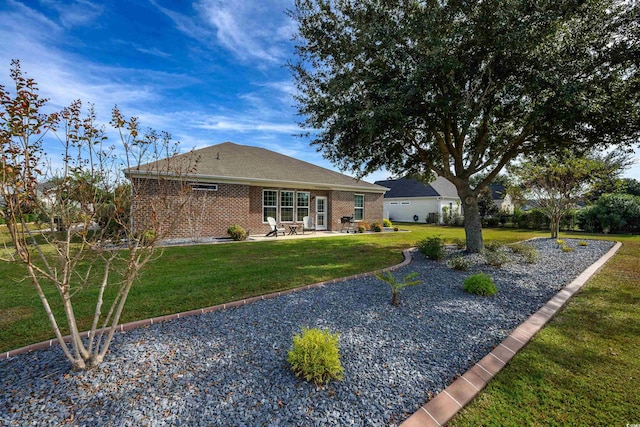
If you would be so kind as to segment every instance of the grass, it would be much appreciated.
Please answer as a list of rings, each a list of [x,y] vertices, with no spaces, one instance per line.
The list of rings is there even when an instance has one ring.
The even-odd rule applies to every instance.
[[[451,426],[486,425],[622,425],[640,422],[640,394],[636,393],[640,370],[640,269],[637,264],[640,254],[640,237],[589,235],[578,233],[563,233],[562,237],[584,239],[596,238],[623,241],[623,248],[552,321],[518,354],[477,399],[451,422]],[[162,255],[143,275],[131,293],[122,320],[124,322],[188,310],[385,267],[400,262],[402,250],[427,237],[439,235],[449,243],[465,236],[462,229],[400,223],[400,229],[409,229],[411,233],[389,233],[323,238],[167,248]],[[27,281],[17,282],[23,273],[17,264],[0,263],[0,301],[0,352],[51,338],[52,334],[39,300]],[[548,234],[528,230],[488,229],[484,231],[484,239],[510,243]],[[90,290],[75,304],[78,316],[86,327],[95,293]]]
[[[400,227],[412,232],[381,233],[335,237],[261,242],[244,242],[231,244],[165,248],[160,258],[147,268],[131,291],[121,321],[126,322],[190,310],[300,286],[321,281],[379,269],[399,263],[402,259],[402,250],[429,236],[439,235],[450,242],[465,235],[463,229],[408,224]],[[22,265],[0,261],[0,277],[6,278],[0,284],[0,352],[53,338],[50,326],[36,292],[24,278],[25,272]],[[89,329],[97,289],[88,289],[74,299],[74,307],[81,329]],[[486,230],[486,239],[499,239],[503,241],[517,241],[541,234],[528,231],[504,230]],[[52,296],[52,308],[62,320],[62,309],[56,298],[54,289],[49,289],[47,294]],[[64,334],[68,330],[64,325],[60,325]]]
[[[479,396],[450,422],[450,426],[530,425],[559,426],[570,425],[593,426],[626,425],[640,422],[640,395],[637,391],[640,377],[640,273],[640,237],[611,237],[623,242],[623,246],[617,254],[522,351],[518,353]]]

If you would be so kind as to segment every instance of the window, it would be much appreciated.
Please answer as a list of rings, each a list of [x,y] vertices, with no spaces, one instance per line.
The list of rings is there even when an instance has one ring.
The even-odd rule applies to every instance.
[[[396,202],[390,202],[390,205],[397,205],[400,203]]]
[[[360,194],[355,194],[354,199],[354,221],[360,221],[364,219],[364,195]]]
[[[278,197],[278,192],[275,190],[263,190],[263,222],[267,223],[267,217],[274,217],[277,221]]]
[[[217,184],[207,183],[192,183],[191,186],[193,191],[216,191],[218,190],[218,186]]]
[[[402,205],[410,205],[410,202],[406,201],[401,202]]]
[[[293,222],[294,218],[294,191],[280,191],[280,222]]]
[[[310,192],[297,192],[297,202],[296,221],[301,222],[305,216],[309,216],[309,208]]]

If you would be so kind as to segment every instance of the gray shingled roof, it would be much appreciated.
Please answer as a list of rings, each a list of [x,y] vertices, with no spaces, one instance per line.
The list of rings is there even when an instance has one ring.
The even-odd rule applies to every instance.
[[[319,188],[385,192],[385,188],[306,162],[262,148],[226,142],[176,156],[173,162],[186,162],[197,157],[198,161],[193,178],[214,182],[235,182],[258,185],[271,185]],[[144,175],[146,170],[152,170],[157,161],[126,171],[126,175]]]
[[[412,178],[405,178],[398,179],[396,180],[376,181],[376,184],[391,189],[383,196],[386,198],[405,198],[428,197],[439,197],[458,198],[456,187],[449,181],[444,178],[440,177],[428,184],[425,184]]]

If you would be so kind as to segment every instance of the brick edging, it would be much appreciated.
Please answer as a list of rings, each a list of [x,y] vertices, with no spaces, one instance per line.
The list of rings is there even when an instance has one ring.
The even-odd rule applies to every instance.
[[[457,413],[475,398],[515,355],[522,348],[542,329],[569,300],[575,294],[594,276],[619,249],[623,245],[617,241],[612,248],[560,291],[540,309],[519,326],[504,340],[464,374],[426,403],[399,426],[402,427],[433,427],[446,425]]]
[[[363,278],[387,271],[393,271],[408,265],[412,259],[411,253],[415,248],[403,249],[404,260],[400,263],[383,269],[315,283],[277,292],[267,294],[194,310],[146,319],[140,320],[119,325],[115,328],[117,332],[125,332],[136,328],[170,320],[222,310],[229,308],[239,307],[251,303],[255,301],[274,298],[302,290],[306,290],[324,286],[349,280]],[[0,361],[8,359],[15,356],[37,350],[46,349],[59,344],[56,338],[5,352],[0,353]],[[80,334],[82,338],[88,337],[90,331],[85,331]],[[68,343],[72,340],[70,336],[65,336],[64,341]]]

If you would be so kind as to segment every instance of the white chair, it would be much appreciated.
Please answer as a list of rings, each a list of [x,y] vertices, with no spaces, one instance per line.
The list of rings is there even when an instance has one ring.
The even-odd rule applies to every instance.
[[[271,231],[264,236],[267,237],[274,235],[274,233],[277,238],[279,231],[280,233],[281,231],[284,236],[286,231],[284,227],[278,227],[276,220],[272,217],[267,217],[267,221],[271,227]]]
[[[302,230],[304,235],[305,230],[306,231],[313,231],[314,234],[316,232],[316,228],[310,216],[304,216],[303,219],[303,226]]]

